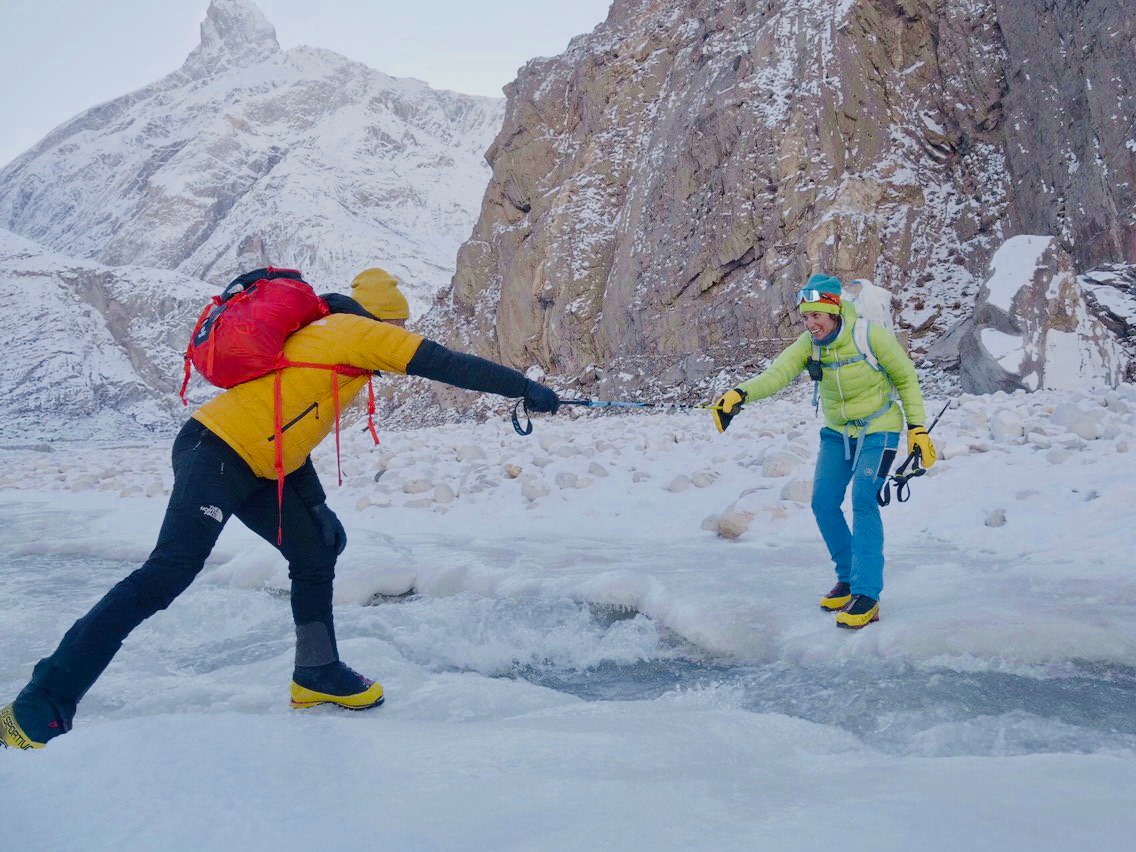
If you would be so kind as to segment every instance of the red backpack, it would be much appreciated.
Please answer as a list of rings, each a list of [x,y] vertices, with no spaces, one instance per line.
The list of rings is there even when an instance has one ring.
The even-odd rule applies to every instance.
[[[274,431],[278,505],[282,507],[284,477],[283,468],[283,426],[281,384],[282,371],[289,366],[329,370],[334,402],[337,466],[341,485],[339,376],[371,376],[370,371],[353,366],[289,361],[283,355],[284,342],[291,333],[332,312],[327,305],[302,278],[299,270],[268,267],[251,271],[235,279],[204,308],[194,329],[184,357],[185,370],[180,395],[184,406],[192,365],[209,383],[222,388],[227,388],[274,372]],[[373,386],[368,382],[368,426],[377,445],[378,439],[374,424],[375,402]],[[278,528],[278,545],[282,540],[282,528]]]
[[[281,366],[284,341],[293,332],[330,312],[326,304],[303,279],[299,270],[268,268],[245,273],[231,282],[219,296],[214,296],[201,314],[190,340],[185,357],[185,382],[182,388],[183,401],[191,363],[206,380],[217,387],[228,388],[271,372]]]

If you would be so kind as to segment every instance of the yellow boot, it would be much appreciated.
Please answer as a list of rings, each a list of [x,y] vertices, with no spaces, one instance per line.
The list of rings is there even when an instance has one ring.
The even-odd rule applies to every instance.
[[[364,677],[338,661],[327,666],[313,667],[296,667],[290,689],[292,708],[299,709],[329,703],[352,710],[362,710],[380,705],[385,701],[381,684]]]
[[[850,587],[848,583],[844,582],[838,582],[827,594],[821,598],[820,603],[821,607],[826,610],[831,611],[839,610],[845,607],[851,601]]]
[[[28,737],[17,721],[13,709],[13,705],[9,704],[0,709],[0,744],[7,747],[26,750],[44,748],[45,743],[37,742]]]
[[[837,613],[835,620],[838,627],[859,629],[879,620],[879,605],[877,601],[865,595],[855,595],[843,610]]]

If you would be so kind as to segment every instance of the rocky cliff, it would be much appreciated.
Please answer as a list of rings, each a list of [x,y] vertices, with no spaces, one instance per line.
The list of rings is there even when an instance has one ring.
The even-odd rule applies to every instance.
[[[612,386],[663,375],[690,386],[797,330],[791,310],[793,291],[815,269],[872,280],[890,290],[917,355],[973,308],[995,249],[1017,232],[1053,235],[1081,266],[1136,259],[1133,45],[1136,41],[1131,4],[1094,0],[1037,4],[1028,0],[688,0],[615,0],[607,20],[556,58],[531,61],[509,88],[505,125],[488,153],[493,173],[472,238],[461,248],[453,284],[430,318],[435,328],[459,327],[456,338],[494,357]]]

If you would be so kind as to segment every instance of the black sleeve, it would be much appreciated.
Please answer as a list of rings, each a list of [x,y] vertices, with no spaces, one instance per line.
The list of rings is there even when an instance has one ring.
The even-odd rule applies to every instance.
[[[297,493],[304,505],[309,507],[317,505],[326,501],[326,493],[320,481],[310,456],[308,456],[301,467],[291,473],[286,477],[286,481]]]
[[[528,380],[519,371],[473,355],[452,351],[429,339],[424,339],[407,365],[407,374],[439,381],[458,387],[470,390],[496,393],[508,397],[521,397],[525,395]]]

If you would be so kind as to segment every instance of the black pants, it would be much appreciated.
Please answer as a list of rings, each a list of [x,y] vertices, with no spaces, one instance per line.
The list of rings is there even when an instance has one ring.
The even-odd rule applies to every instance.
[[[200,572],[225,523],[232,515],[276,547],[278,515],[276,481],[256,476],[236,452],[197,421],[189,420],[176,438],[171,451],[175,482],[156,546],[145,564],[117,584],[66,633],[55,653],[36,664],[30,686],[49,690],[66,717],[74,713],[74,707],[107,666],[129,633],[148,617],[169,606]],[[334,547],[326,545],[315,518],[286,478],[282,506],[283,542],[278,549],[288,561],[293,615],[300,645],[308,637],[304,660],[297,648],[297,665],[319,665],[338,660],[332,618],[332,588],[336,555]]]

